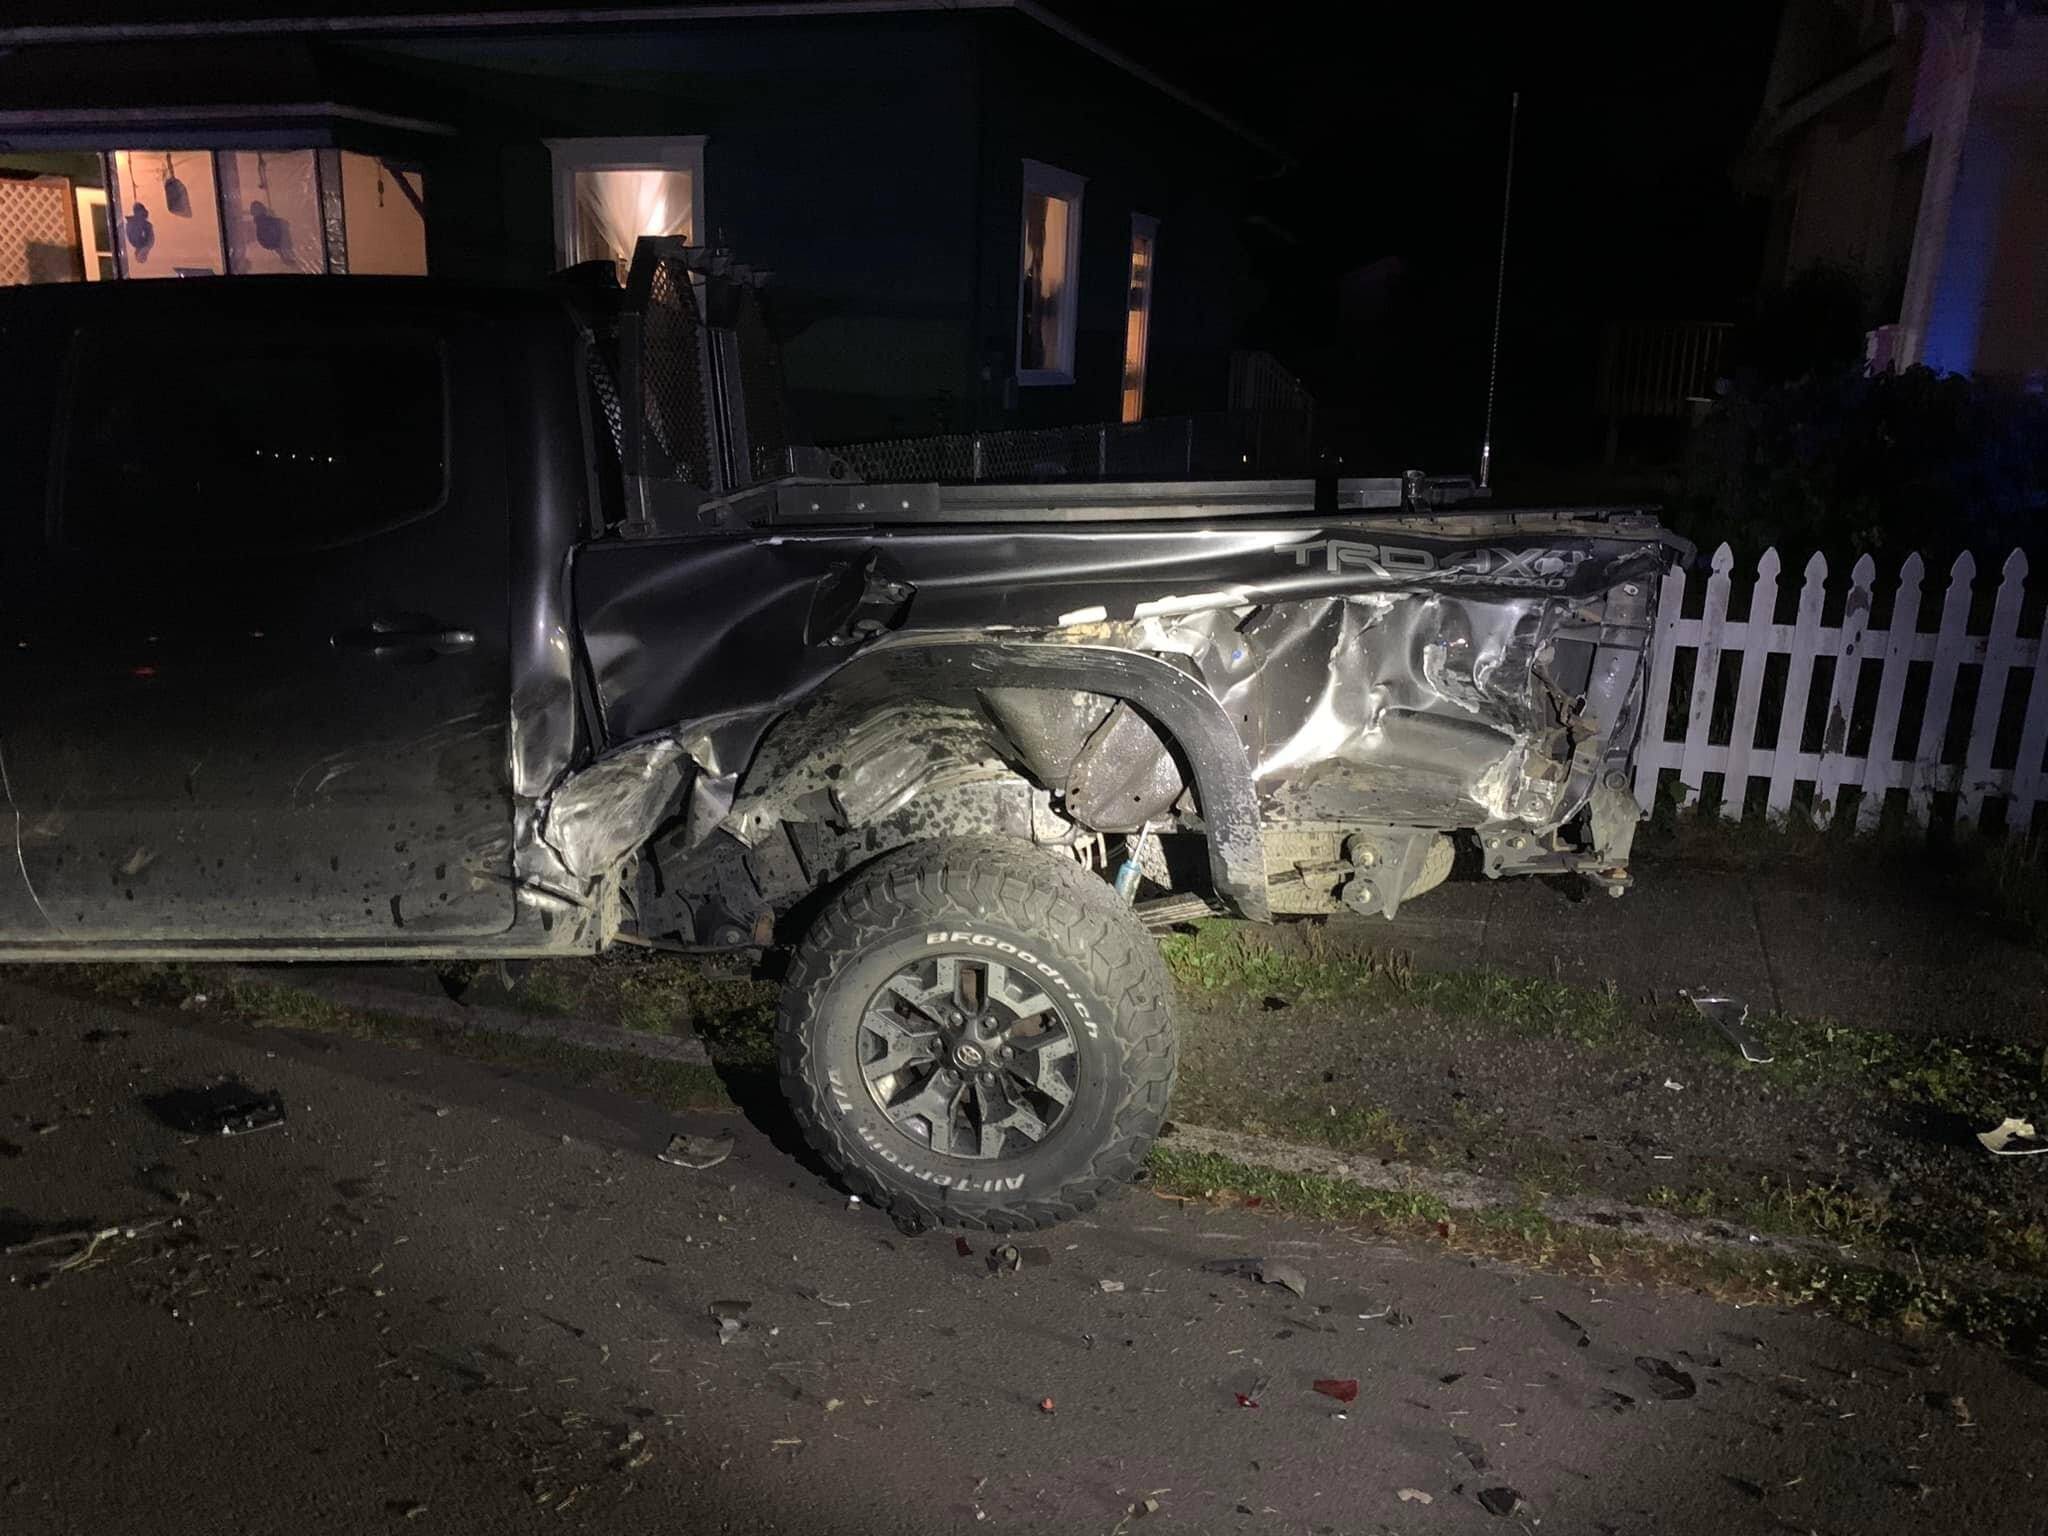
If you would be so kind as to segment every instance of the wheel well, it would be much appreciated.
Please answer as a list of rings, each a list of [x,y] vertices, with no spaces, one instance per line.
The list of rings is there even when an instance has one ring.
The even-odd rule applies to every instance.
[[[710,833],[673,823],[648,843],[638,892],[639,926],[647,936],[684,935],[690,942],[753,937],[811,893],[897,846],[932,839],[991,834],[1068,848],[1104,833],[1131,833],[1168,815],[1208,838],[1214,891],[1251,916],[1266,916],[1263,860],[1245,753],[1225,714],[1199,682],[1160,658],[1106,648],[1052,645],[939,646],[926,643],[876,649],[841,673],[828,695],[788,711],[763,734],[726,814]]]

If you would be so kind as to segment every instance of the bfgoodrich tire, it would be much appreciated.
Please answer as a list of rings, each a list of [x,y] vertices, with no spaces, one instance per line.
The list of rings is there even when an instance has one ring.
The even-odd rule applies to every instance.
[[[920,844],[888,856],[857,876],[827,904],[798,951],[784,993],[778,1033],[784,1089],[809,1141],[848,1186],[911,1227],[935,1224],[998,1231],[1044,1226],[1076,1215],[1134,1176],[1165,1115],[1177,1063],[1169,981],[1154,942],[1109,886],[1058,854],[997,839]]]

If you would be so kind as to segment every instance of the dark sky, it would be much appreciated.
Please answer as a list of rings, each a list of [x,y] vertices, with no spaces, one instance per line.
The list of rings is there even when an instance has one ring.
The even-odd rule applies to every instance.
[[[1781,6],[1754,0],[1676,11],[1655,4],[1520,7],[1505,21],[1487,6],[1357,6],[1349,22],[1285,5],[1146,3],[1064,6],[1075,19],[1288,149],[1296,168],[1258,191],[1258,207],[1301,244],[1268,243],[1260,266],[1267,297],[1254,334],[1303,374],[1324,403],[1357,407],[1385,425],[1378,436],[1416,446],[1474,439],[1483,399],[1511,91],[1521,92],[1503,340],[1500,431],[1524,457],[1581,457],[1602,325],[1613,317],[1736,318],[1753,296],[1765,209],[1739,192],[1731,174],[1755,118]],[[1338,274],[1388,257],[1401,263],[1391,309],[1366,333],[1339,326]]]

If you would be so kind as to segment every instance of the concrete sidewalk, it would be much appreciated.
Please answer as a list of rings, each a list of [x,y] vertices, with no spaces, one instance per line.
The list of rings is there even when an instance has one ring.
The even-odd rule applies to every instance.
[[[1626,897],[1576,896],[1555,883],[1531,879],[1455,881],[1403,907],[1395,920],[1346,917],[1331,920],[1331,937],[1341,943],[1404,951],[1424,970],[1488,968],[1591,987],[1613,983],[1628,997],[1708,990],[1740,996],[1754,1007],[1898,1032],[1974,1034],[2030,1042],[2048,1040],[2048,955],[2001,937],[1992,915],[1961,908],[1936,890],[1914,890],[1893,877],[1829,881],[1824,871],[1806,867],[1740,872],[1648,858],[1637,863],[1638,884]]]

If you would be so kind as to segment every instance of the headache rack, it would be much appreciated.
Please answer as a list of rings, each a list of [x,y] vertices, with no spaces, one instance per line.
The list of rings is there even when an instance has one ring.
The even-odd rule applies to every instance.
[[[672,237],[642,237],[620,290],[612,262],[590,262],[564,273],[584,335],[592,400],[619,491],[611,522],[622,537],[641,537],[775,525],[1140,521],[1314,513],[1429,510],[1485,497],[1469,478],[1430,477],[1418,472],[1379,478],[1195,479],[1014,484],[868,481],[829,449],[791,443],[779,352],[765,312],[764,291],[771,275]]]

